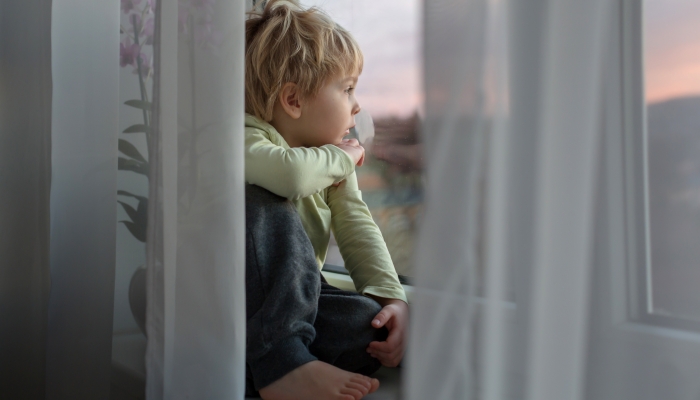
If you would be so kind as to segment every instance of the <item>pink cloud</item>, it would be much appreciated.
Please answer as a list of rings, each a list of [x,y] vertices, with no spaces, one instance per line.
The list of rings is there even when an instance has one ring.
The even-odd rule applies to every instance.
[[[700,95],[700,40],[698,40],[697,28],[700,24],[700,3],[693,0],[650,0],[647,4],[645,26],[645,85],[647,102],[655,102],[677,97],[696,95]]]

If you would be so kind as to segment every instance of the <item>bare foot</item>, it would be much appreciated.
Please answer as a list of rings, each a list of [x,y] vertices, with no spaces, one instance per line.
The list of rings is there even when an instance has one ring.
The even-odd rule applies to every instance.
[[[269,400],[358,400],[370,393],[376,391],[379,386],[379,380],[361,375],[345,371],[326,363],[319,361],[312,361],[293,370],[281,378],[259,391],[262,399]]]

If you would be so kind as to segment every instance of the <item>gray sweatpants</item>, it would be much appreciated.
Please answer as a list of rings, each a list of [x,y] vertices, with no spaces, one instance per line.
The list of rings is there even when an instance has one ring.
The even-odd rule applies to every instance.
[[[257,186],[246,185],[246,260],[247,360],[246,397],[257,396],[257,392],[299,366],[314,360],[320,360],[345,370],[368,375],[374,373],[381,364],[366,352],[369,342],[386,340],[388,330],[372,328],[371,321],[382,308],[377,302],[359,294],[338,289],[325,282],[317,267],[313,249],[294,205],[285,199]]]

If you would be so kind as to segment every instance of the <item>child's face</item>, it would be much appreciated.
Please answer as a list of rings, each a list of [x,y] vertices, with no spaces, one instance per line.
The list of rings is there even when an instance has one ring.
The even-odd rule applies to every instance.
[[[304,127],[303,136],[300,141],[305,147],[317,147],[328,144],[337,144],[341,142],[343,137],[349,134],[349,129],[355,126],[354,116],[360,111],[360,107],[355,97],[355,88],[358,78],[357,74],[350,76],[340,76],[329,79],[316,96],[307,100],[302,110],[302,116]]]

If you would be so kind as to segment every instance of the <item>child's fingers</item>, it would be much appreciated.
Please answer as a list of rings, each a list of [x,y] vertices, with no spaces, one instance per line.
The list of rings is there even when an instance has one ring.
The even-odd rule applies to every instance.
[[[389,351],[378,351],[372,350],[371,349],[370,354],[376,355],[374,356],[379,357],[389,360],[399,359],[403,353],[404,349],[403,346],[396,346],[398,347],[392,349]]]
[[[381,342],[373,341],[375,342],[370,342],[369,346],[368,351],[380,352],[384,353],[388,353],[394,350],[394,346],[385,342]]]
[[[380,328],[384,326],[391,318],[391,316],[392,316],[390,312],[385,310],[386,309],[382,309],[375,317],[372,321],[371,324],[374,328]]]
[[[380,342],[376,341],[370,342],[368,350],[378,352],[387,353],[391,353],[398,349],[402,347],[403,342],[399,339],[400,340],[389,340]]]
[[[398,350],[392,353],[382,353],[370,352],[370,355],[380,361],[381,364],[388,367],[396,367],[400,362],[403,356],[403,351]]]
[[[403,353],[403,349],[399,348],[391,352],[382,352],[370,350],[368,352],[371,356],[380,360],[381,361],[393,362],[394,361],[400,361]]]
[[[383,342],[371,342],[366,351],[373,357],[378,359],[384,366],[395,367],[402,360],[404,349],[402,338],[399,336],[398,340],[387,341]]]
[[[359,161],[358,160],[357,166],[362,166],[364,162],[365,157],[364,152],[363,154]]]

